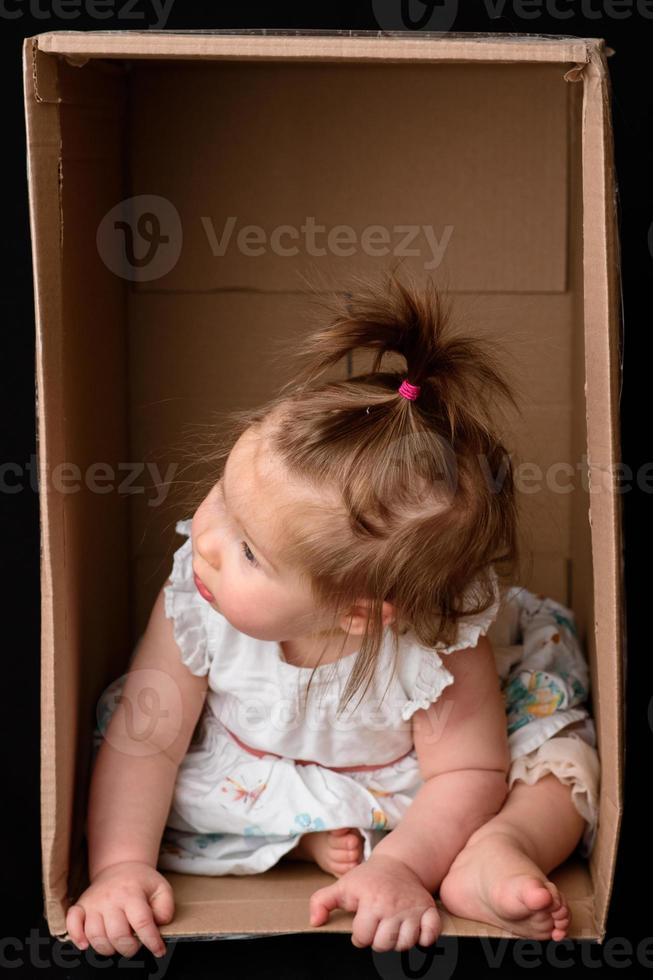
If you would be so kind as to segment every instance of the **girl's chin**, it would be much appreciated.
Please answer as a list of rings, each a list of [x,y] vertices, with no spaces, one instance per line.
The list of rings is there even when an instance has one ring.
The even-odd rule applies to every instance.
[[[270,635],[268,631],[260,629],[254,624],[241,621],[239,618],[232,619],[227,612],[223,612],[222,610],[218,610],[234,629],[254,639],[270,642],[278,642],[276,637]]]

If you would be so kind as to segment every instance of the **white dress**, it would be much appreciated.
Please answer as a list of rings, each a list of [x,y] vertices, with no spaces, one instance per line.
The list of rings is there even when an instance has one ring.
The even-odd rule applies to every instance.
[[[582,702],[587,694],[586,665],[574,640],[572,613],[563,606],[518,588],[502,593],[495,574],[496,597],[490,609],[461,621],[454,644],[423,648],[410,632],[401,637],[396,665],[389,629],[386,633],[373,679],[361,700],[359,691],[339,718],[335,712],[356,654],[313,669],[289,665],[278,642],[255,639],[238,631],[198,593],[192,576],[191,519],[177,521],[176,531],[188,539],[174,554],[170,585],[165,588],[165,615],[172,620],[181,659],[194,675],[209,675],[206,700],[187,753],[179,768],[158,861],[160,870],[212,875],[257,873],[272,867],[306,832],[356,826],[363,835],[365,859],[383,834],[397,825],[422,783],[412,738],[411,715],[429,706],[454,679],[441,658],[454,650],[474,646],[492,624],[498,641],[494,651],[503,688],[512,692],[505,706],[514,729],[509,736],[512,761],[511,776],[531,782],[553,769],[573,787],[575,803],[588,821],[582,847],[587,854],[592,846],[596,823],[598,772],[593,722]],[[557,762],[535,758],[538,749],[564,727],[579,720],[586,725],[581,738],[558,740]],[[111,683],[98,702],[97,750],[126,674]],[[553,673],[551,657],[542,661],[545,646],[566,650],[565,666],[574,672]],[[551,643],[552,627],[560,638],[562,616],[573,628],[565,631],[566,644]],[[542,711],[542,689],[551,692],[552,681],[556,687],[551,709]],[[539,658],[538,671],[523,669],[528,654]],[[304,709],[304,695],[313,672],[309,696]],[[538,714],[529,714],[528,704],[537,703]],[[376,767],[343,772],[342,767]],[[549,632],[542,644],[542,627]]]

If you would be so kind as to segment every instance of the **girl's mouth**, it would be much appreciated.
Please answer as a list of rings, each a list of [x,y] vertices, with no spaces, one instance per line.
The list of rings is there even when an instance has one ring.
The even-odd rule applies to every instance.
[[[215,598],[209,591],[204,584],[199,578],[196,573],[193,573],[194,582],[200,594],[203,598],[209,602],[214,602]]]

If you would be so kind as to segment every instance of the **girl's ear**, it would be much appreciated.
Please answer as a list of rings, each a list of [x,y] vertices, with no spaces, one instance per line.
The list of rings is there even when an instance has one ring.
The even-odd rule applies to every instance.
[[[349,613],[343,616],[340,621],[340,626],[343,631],[356,635],[363,635],[366,629],[367,620],[371,603],[370,599],[361,599],[354,604],[350,609]],[[394,605],[388,601],[384,601],[382,608],[382,620],[384,628],[394,620],[396,615],[396,610]]]

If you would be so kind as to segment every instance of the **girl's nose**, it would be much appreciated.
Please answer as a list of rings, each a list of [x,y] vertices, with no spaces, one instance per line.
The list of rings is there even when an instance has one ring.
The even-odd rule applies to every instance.
[[[198,552],[203,559],[212,567],[216,570],[219,570],[221,563],[221,547],[219,534],[214,531],[204,531],[198,538],[196,543]]]

